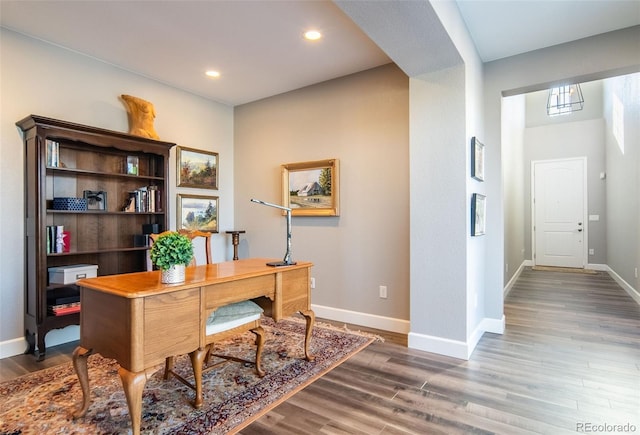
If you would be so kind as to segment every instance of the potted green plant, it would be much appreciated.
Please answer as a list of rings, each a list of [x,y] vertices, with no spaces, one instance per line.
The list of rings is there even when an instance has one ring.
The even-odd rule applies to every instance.
[[[156,239],[151,248],[150,257],[153,264],[162,271],[162,283],[175,283],[185,281],[185,266],[189,264],[193,257],[193,246],[191,240],[184,235],[174,232],[171,232],[161,235]]]

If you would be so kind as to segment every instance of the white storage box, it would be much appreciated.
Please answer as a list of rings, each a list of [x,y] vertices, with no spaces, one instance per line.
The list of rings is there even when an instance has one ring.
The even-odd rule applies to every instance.
[[[71,284],[81,279],[96,277],[97,273],[98,265],[84,264],[80,264],[76,265],[72,265],[48,268],[50,284]]]

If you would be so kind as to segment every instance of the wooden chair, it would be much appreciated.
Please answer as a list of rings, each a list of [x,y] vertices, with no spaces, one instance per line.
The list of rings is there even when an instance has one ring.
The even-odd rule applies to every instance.
[[[260,323],[261,315],[264,310],[252,301],[244,301],[219,307],[208,315],[205,333],[205,343],[207,351],[202,372],[193,376],[200,376],[221,364],[230,360],[240,362],[253,364],[259,377],[266,375],[261,366],[261,356],[264,344],[264,331]],[[215,343],[248,331],[252,332],[256,337],[256,352],[255,361],[249,361],[229,355],[213,354],[212,351]],[[211,245],[211,233],[195,230],[191,231],[182,229],[177,231],[193,241],[203,238],[205,246],[205,256],[207,264],[212,264]],[[173,370],[175,356],[166,358],[165,364],[164,379],[168,379],[171,374],[182,383],[196,390],[194,383],[184,378]],[[149,235],[152,243],[161,235],[168,232]],[[223,360],[214,364],[209,364],[213,356]],[[195,256],[189,266],[196,265]],[[200,407],[202,403],[195,403],[195,407]],[[149,271],[151,269],[149,261]]]

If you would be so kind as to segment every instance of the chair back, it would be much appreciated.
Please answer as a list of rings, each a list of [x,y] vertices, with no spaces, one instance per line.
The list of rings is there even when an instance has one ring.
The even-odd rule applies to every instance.
[[[188,237],[194,245],[194,247],[198,244],[201,239],[204,244],[205,257],[206,259],[206,264],[212,264],[211,243],[211,233],[198,230],[193,230],[179,229],[177,232]],[[160,236],[167,234],[174,232],[175,231],[166,231],[156,234],[150,234],[149,236],[152,245]],[[149,251],[148,250],[147,261],[147,270],[149,271],[153,270],[153,265],[150,258]],[[194,266],[197,264],[195,254],[188,266]]]

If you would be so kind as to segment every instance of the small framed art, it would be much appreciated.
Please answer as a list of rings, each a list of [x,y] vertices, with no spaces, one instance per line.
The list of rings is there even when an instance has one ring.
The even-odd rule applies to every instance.
[[[477,236],[484,235],[486,227],[486,196],[478,193],[474,193],[472,197],[471,210],[471,236]]]
[[[218,233],[218,197],[213,196],[178,194],[177,207],[178,214],[177,219],[179,229],[196,230]]]
[[[292,209],[292,216],[339,216],[339,161],[335,159],[285,164],[282,167],[283,205]]]
[[[177,187],[189,187],[211,189],[218,190],[218,153],[205,151],[177,146]]]
[[[478,141],[476,137],[472,137],[471,142],[471,176],[475,179],[479,181],[484,181],[484,144]]]
[[[87,200],[87,210],[96,210],[107,211],[107,192],[103,191],[97,191],[83,190],[83,198]]]

